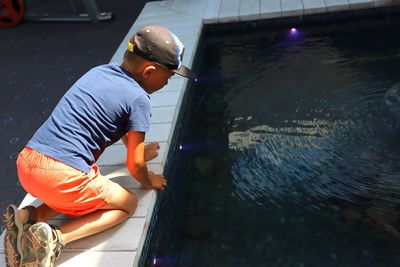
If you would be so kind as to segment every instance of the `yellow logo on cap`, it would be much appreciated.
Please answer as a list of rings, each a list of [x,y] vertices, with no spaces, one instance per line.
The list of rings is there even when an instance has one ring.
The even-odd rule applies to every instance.
[[[128,45],[128,51],[133,52],[134,50],[134,43],[129,42]]]

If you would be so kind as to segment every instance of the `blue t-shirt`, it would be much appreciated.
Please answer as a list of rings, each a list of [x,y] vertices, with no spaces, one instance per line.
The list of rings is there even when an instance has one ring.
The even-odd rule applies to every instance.
[[[149,130],[151,113],[149,96],[132,77],[127,71],[115,64],[108,64],[93,68],[78,80],[66,93],[61,99],[47,120],[37,131],[27,145],[31,148],[77,169],[88,173],[105,148],[117,141],[129,130],[145,132]]]

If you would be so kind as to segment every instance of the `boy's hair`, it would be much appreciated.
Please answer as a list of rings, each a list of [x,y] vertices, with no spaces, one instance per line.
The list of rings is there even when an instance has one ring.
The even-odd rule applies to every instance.
[[[128,50],[126,50],[123,57],[123,61],[124,63],[132,66],[135,68],[137,68],[146,61],[146,60],[137,55],[133,53]]]

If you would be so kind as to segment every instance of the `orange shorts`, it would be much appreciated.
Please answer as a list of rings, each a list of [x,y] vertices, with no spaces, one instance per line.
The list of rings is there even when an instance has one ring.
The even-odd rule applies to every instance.
[[[17,169],[20,182],[24,189],[33,196],[41,200],[51,208],[61,213],[72,216],[78,216],[90,213],[103,207],[109,203],[111,198],[110,181],[105,177],[100,174],[99,169],[97,165],[93,165],[91,171],[87,174],[40,153],[26,146],[17,158]]]

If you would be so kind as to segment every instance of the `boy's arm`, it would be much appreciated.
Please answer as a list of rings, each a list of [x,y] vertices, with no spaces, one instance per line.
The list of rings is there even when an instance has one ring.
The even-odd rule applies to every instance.
[[[123,135],[121,139],[125,146],[128,147],[128,133],[125,133],[127,134]]]
[[[151,189],[164,190],[166,185],[166,181],[163,175],[155,174],[151,172],[149,174],[147,167],[144,157],[144,151],[145,143],[144,145],[145,133],[143,132],[133,131],[129,131],[126,136],[122,137],[122,141],[126,144],[127,148],[127,157],[126,164],[129,171],[133,177],[137,180],[147,189]]]

